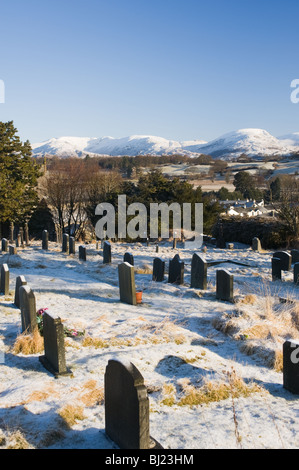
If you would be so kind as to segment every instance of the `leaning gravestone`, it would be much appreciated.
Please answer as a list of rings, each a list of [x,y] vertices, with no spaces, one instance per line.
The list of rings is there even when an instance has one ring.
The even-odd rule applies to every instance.
[[[120,294],[120,301],[126,303],[133,305],[137,305],[136,297],[135,278],[134,267],[127,263],[128,262],[124,262],[118,265],[119,288]]]
[[[182,285],[184,282],[184,262],[180,260],[180,258],[178,254],[174,256],[174,258],[169,262],[168,283]]]
[[[110,242],[106,241],[105,241],[103,245],[103,263],[106,264],[110,264],[111,262],[111,246]]]
[[[165,265],[165,261],[164,261],[160,258],[154,258],[153,263],[153,271],[152,280],[156,282],[162,282],[164,281]]]
[[[9,255],[16,255],[17,253],[17,247],[13,245],[9,245]]]
[[[36,313],[36,302],[34,293],[28,285],[24,285],[19,288],[19,298],[21,314],[22,332],[33,332],[37,325]]]
[[[127,251],[124,255],[123,261],[126,262],[127,262],[131,265],[134,266],[134,258],[133,254],[132,254],[128,252]]]
[[[259,238],[255,237],[252,240],[252,250],[257,251],[261,251],[262,249],[261,242]]]
[[[220,300],[232,302],[234,301],[233,286],[233,279],[234,281],[233,275],[228,272],[227,270],[223,269],[217,269],[216,272],[216,298]]]
[[[191,288],[195,288],[204,289],[204,291],[207,287],[207,266],[208,266],[204,259],[198,254],[194,253],[192,257],[191,268]]]
[[[281,270],[282,272],[281,265],[281,260],[282,259],[273,257],[271,261],[272,271],[272,281],[281,280],[282,278]]]
[[[294,394],[299,394],[299,341],[295,340],[287,340],[283,345],[283,387],[289,391]]]
[[[56,377],[63,375],[71,375],[72,373],[66,366],[64,336],[64,328],[60,318],[58,317],[54,317],[46,311],[43,315],[43,326],[44,348],[45,354],[39,357],[40,362],[42,363],[44,367]]]
[[[292,265],[293,264],[298,263],[299,261],[299,250],[295,249],[291,250]]]
[[[79,259],[85,261],[86,261],[86,247],[81,245],[80,247],[79,245]]]
[[[75,249],[76,251],[75,244],[75,238],[73,237],[69,237],[69,254],[75,254]]]
[[[2,253],[3,252],[8,252],[8,240],[5,238],[3,238],[1,244]]]
[[[279,258],[281,261],[281,270],[285,271],[289,271],[291,270],[292,258],[290,254],[284,251],[278,251],[273,254],[273,258]]]
[[[299,262],[298,262],[294,264],[294,282],[295,284],[299,284]]]
[[[149,424],[149,400],[143,377],[133,363],[123,363],[115,359],[110,359],[106,368],[104,377],[105,399],[105,433],[122,449],[162,449],[162,446],[150,436]]]
[[[63,252],[68,254],[69,252],[69,235],[65,233],[63,233],[62,240],[62,252]]]
[[[0,293],[5,295],[9,295],[9,268],[7,264],[3,264],[1,267],[1,271],[0,288]]]
[[[15,288],[15,292],[14,303],[19,309],[20,307],[20,303],[19,290],[21,286],[27,285],[27,282],[24,276],[20,275],[22,276],[17,276],[16,281]]]
[[[49,245],[49,235],[47,230],[43,230],[42,235],[42,249],[44,250],[48,250],[49,246],[48,243]]]

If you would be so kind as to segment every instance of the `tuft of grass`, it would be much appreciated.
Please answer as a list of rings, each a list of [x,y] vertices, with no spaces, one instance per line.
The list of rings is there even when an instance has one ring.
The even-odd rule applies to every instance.
[[[6,448],[7,449],[28,449],[33,447],[29,444],[24,435],[20,430],[18,430],[9,434],[8,439],[8,444]]]
[[[18,336],[15,343],[13,347],[13,354],[22,354],[27,355],[41,353],[44,349],[44,340],[39,331],[37,326],[33,332],[29,334],[24,333]]]
[[[79,405],[72,404],[68,404],[62,408],[58,411],[59,416],[63,419],[68,426],[71,427],[76,424],[78,420],[83,420],[85,419],[84,412],[84,407]]]

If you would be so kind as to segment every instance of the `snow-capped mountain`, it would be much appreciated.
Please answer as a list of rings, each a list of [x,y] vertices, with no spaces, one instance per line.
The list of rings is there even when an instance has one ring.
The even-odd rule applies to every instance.
[[[145,135],[134,135],[122,138],[104,137],[99,138],[79,137],[67,137],[53,138],[44,142],[33,144],[32,147],[34,156],[55,155],[62,157],[74,156],[83,157],[87,155],[125,156],[148,155],[160,155],[183,154],[192,156],[196,156],[200,154],[207,154],[216,158],[233,159],[244,153],[250,156],[255,157],[266,155],[289,155],[299,150],[299,132],[278,138],[273,136],[265,130],[259,129],[241,129],[236,131],[228,133],[214,140],[207,142],[202,140],[186,141],[181,142],[160,137]]]

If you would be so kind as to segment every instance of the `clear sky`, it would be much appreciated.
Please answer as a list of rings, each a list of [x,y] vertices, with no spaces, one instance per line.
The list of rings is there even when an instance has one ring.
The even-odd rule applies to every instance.
[[[291,103],[291,81],[299,77],[298,45],[299,41],[299,2],[295,0],[50,0],[14,0],[0,3],[0,79],[5,83],[5,103],[0,103],[0,121],[13,120],[23,141],[28,138],[33,144],[52,137],[69,136],[100,137],[104,136],[123,137],[134,134],[150,134],[176,140],[213,139],[225,133],[242,128],[255,127],[265,129],[276,136],[299,131],[299,105]]]

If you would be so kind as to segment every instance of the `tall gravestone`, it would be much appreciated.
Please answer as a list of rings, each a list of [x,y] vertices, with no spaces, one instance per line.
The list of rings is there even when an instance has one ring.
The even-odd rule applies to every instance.
[[[192,257],[191,268],[191,288],[207,289],[207,266],[208,266],[204,259],[198,254],[194,253]]]
[[[23,286],[27,285],[27,282],[24,276],[22,274],[21,276],[17,276],[16,280],[15,289],[14,303],[19,309],[20,307],[20,301],[19,290],[21,286]]]
[[[14,223],[12,222],[10,222],[9,231],[9,242],[12,243],[13,243],[14,237]]]
[[[47,230],[43,230],[42,235],[42,249],[44,250],[48,250],[49,246],[49,235]]]
[[[294,271],[293,270],[294,277],[294,282],[295,284],[299,284],[299,262],[298,262],[294,264],[294,269],[293,267]]]
[[[273,258],[279,258],[281,261],[281,270],[285,271],[289,271],[291,270],[292,258],[290,254],[284,251],[278,251],[273,254]]]
[[[280,280],[282,279],[282,275],[281,270],[282,272],[281,265],[281,259],[279,258],[273,257],[271,261],[272,273],[272,281]]]
[[[67,253],[68,255],[69,251],[69,235],[65,233],[63,233],[62,238],[62,252]]]
[[[35,296],[31,288],[27,285],[24,285],[19,288],[19,298],[21,314],[22,332],[33,332],[37,325],[36,314],[37,313],[36,308],[36,301]]]
[[[81,245],[80,247],[79,245],[79,259],[85,261],[86,261],[86,247]]]
[[[132,253],[126,252],[124,255],[123,261],[126,262],[127,262],[131,265],[134,266],[134,257]]]
[[[69,254],[75,254],[76,249],[75,246],[75,238],[73,237],[69,237]]]
[[[233,284],[234,279],[233,275],[226,270],[224,269],[217,269],[216,272],[216,298],[220,300],[232,302],[234,301]]]
[[[299,250],[295,249],[291,250],[291,259],[292,264],[298,263],[299,261]]]
[[[178,254],[174,256],[174,258],[169,262],[168,283],[182,285],[184,282],[184,262],[180,260],[180,258]]]
[[[9,295],[9,268],[7,264],[3,264],[1,267],[0,289],[0,293],[5,295]]]
[[[103,263],[106,264],[110,264],[111,262],[111,246],[110,242],[106,241],[105,241],[103,245]]]
[[[20,244],[23,249],[24,247],[24,231],[23,227],[20,227],[19,231],[20,239]]]
[[[39,357],[40,362],[42,363],[44,367],[56,377],[63,375],[71,375],[72,373],[66,366],[64,337],[64,328],[60,318],[52,316],[50,313],[46,312],[43,315],[43,326],[44,348],[44,355]]]
[[[29,246],[30,245],[29,230],[27,221],[24,225],[24,238],[26,246]]]
[[[149,409],[149,400],[143,377],[134,364],[130,363],[123,363],[114,359],[110,359],[106,368],[104,378],[105,400],[105,433],[122,449],[162,449],[162,446],[150,436]]]
[[[160,258],[154,258],[153,263],[153,271],[152,280],[156,282],[162,282],[164,281],[165,267],[165,261],[164,261]]]
[[[3,252],[8,252],[8,240],[5,238],[3,238],[1,244],[2,253]]]
[[[255,237],[252,240],[252,250],[254,251],[258,251],[258,252],[262,250],[261,242],[259,238]]]
[[[133,305],[137,304],[136,298],[135,275],[133,266],[126,262],[124,262],[118,265],[119,288],[120,294],[120,301],[126,303]]]
[[[283,345],[283,387],[289,391],[294,394],[299,394],[299,340],[286,340]]]

